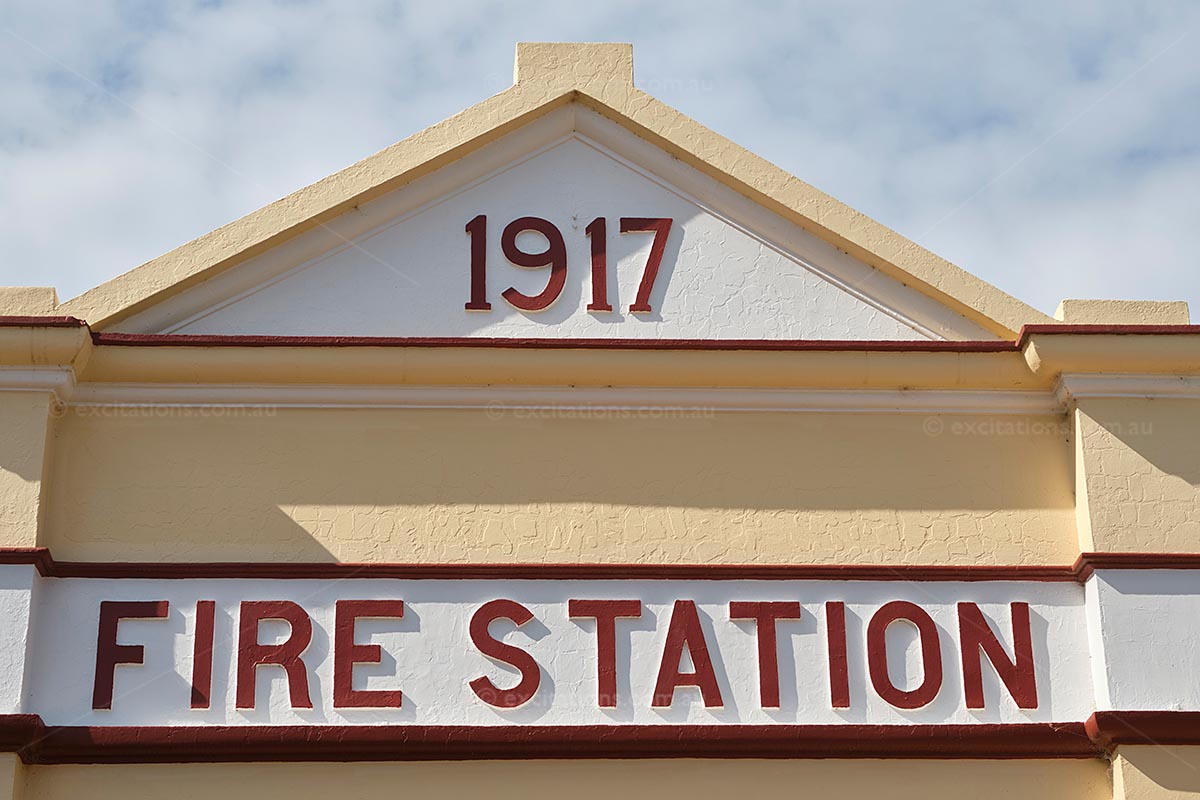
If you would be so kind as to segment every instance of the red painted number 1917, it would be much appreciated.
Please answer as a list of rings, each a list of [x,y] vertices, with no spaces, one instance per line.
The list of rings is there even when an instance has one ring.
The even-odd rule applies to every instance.
[[[552,222],[538,217],[522,217],[509,222],[501,236],[501,249],[506,259],[517,266],[533,269],[549,267],[550,273],[544,288],[537,295],[527,295],[511,287],[502,292],[502,297],[514,307],[526,311],[538,311],[549,307],[560,295],[565,285],[567,265],[566,247],[562,233]],[[652,313],[650,299],[672,225],[671,218],[622,217],[619,221],[620,233],[644,232],[655,234],[635,300],[628,309],[633,313]],[[466,224],[465,229],[470,239],[470,299],[465,305],[466,310],[490,310],[486,288],[486,251],[487,217],[480,214]],[[607,227],[605,218],[597,217],[584,230],[590,242],[592,299],[586,310],[594,312],[609,312],[613,310],[607,298]],[[528,231],[536,232],[547,238],[546,250],[531,253],[520,249],[516,243],[517,236]]]

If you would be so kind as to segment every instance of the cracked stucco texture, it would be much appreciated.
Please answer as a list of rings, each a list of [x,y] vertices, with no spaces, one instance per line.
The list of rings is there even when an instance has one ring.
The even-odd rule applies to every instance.
[[[579,140],[567,140],[463,191],[458,191],[323,256],[307,268],[288,273],[169,332],[187,334],[548,337],[566,338],[903,340],[924,338],[914,326],[854,295],[778,249]],[[567,266],[562,289],[547,309],[521,313],[498,295],[506,285],[533,296],[548,285],[544,271],[512,267],[500,249],[500,230],[517,212],[554,222],[562,236]],[[674,221],[651,297],[654,314],[628,314],[644,271],[652,236],[618,234],[616,215],[666,217]],[[480,213],[489,221],[492,235],[484,237],[491,309],[464,314],[466,242],[462,225]],[[910,291],[841,254],[807,234],[800,234],[809,257],[848,283],[877,281],[890,298],[907,297]],[[592,293],[588,220],[608,215],[612,235],[606,237],[610,312],[586,313],[584,307]],[[539,251],[543,243],[523,244]]]
[[[202,417],[159,409],[160,417],[67,415],[58,425],[47,543],[62,560],[244,560],[437,562],[850,563],[1063,564],[1077,554],[1069,449],[1057,436],[928,435],[921,415],[732,413],[542,412],[537,411],[285,410],[263,417]]]
[[[1200,400],[1159,398],[1155,399],[1088,399],[1079,403],[1078,429],[1082,438],[1083,480],[1087,493],[1087,507],[1092,541],[1083,545],[1094,550],[1136,552],[1195,552],[1200,544]]]

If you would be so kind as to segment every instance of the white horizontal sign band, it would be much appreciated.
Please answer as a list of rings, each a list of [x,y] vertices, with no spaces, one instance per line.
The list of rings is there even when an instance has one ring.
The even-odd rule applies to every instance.
[[[37,578],[28,567],[6,567],[5,625],[20,626],[23,580],[33,593],[27,669],[8,668],[6,696],[29,675],[23,710],[56,725],[102,726],[316,724],[356,725],[953,724],[1082,721],[1094,710],[1084,591],[1077,583],[996,582],[569,580],[306,580]]]

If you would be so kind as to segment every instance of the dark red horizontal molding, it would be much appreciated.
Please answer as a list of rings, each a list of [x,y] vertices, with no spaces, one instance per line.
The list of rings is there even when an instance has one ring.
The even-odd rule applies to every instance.
[[[72,578],[150,579],[225,578],[260,579],[344,579],[348,578],[562,580],[809,580],[990,581],[998,580],[1071,582],[1077,579],[1072,566],[883,565],[767,564],[639,564],[423,563],[257,562],[79,562],[55,560],[47,548],[0,548],[0,564],[31,564],[45,577]]]
[[[1200,569],[1200,554],[1194,553],[1103,552],[1087,552],[1080,555],[1072,568],[1081,582],[1085,582],[1097,570],[1127,570],[1138,569],[1191,570]]]
[[[87,322],[71,316],[36,316],[0,315],[0,327],[87,327]]]
[[[1120,745],[1200,745],[1200,711],[1097,711],[1085,723],[1088,737],[1109,751]]]
[[[874,351],[897,352],[1010,352],[1018,349],[1013,341],[777,340],[751,339],[640,339],[618,338],[541,338],[316,336],[147,334],[95,332],[92,337],[96,345],[156,347],[369,347],[535,349],[574,349],[736,351]]]
[[[640,580],[796,580],[1085,582],[1096,569],[1116,570],[1139,569],[1200,569],[1200,553],[1083,553],[1073,565],[997,565],[771,564],[723,564],[453,563],[234,562],[83,562],[55,560],[48,548],[0,547],[0,564],[25,564],[35,566],[43,576],[65,578],[157,579],[214,578],[271,579],[379,579]]]
[[[17,753],[27,763],[158,763],[265,761],[376,761],[597,758],[972,758],[1003,759],[1104,757],[1123,744],[1200,745],[1200,712],[1160,711],[1105,711],[1094,713],[1086,722],[1056,723],[920,725],[689,725],[537,726],[201,726],[46,726],[36,714],[0,715],[0,751]]]
[[[1023,326],[1016,343],[1022,349],[1032,335],[1151,335],[1155,336],[1172,335],[1200,335],[1200,325],[1181,324],[1165,325],[1105,324],[1032,324]]]
[[[1032,335],[1200,335],[1200,325],[1092,325],[1036,324],[1023,327],[1016,340],[949,341],[933,340],[822,340],[570,338],[412,337],[140,334],[95,331],[92,335],[95,344],[121,346],[246,347],[357,347],[567,349],[735,351],[804,351],[933,352],[978,353],[1014,352],[1022,349]]]
[[[805,351],[956,352],[1011,352],[1021,350],[1033,335],[1200,335],[1200,325],[1163,325],[1038,323],[1023,326],[1015,340],[938,341],[934,340],[811,340],[564,338],[413,337],[266,335],[237,335],[142,334],[91,331],[94,344],[116,346],[249,347],[372,347],[554,349],[716,350]],[[0,315],[0,327],[89,327],[87,321],[71,316]]]
[[[276,726],[48,727],[30,715],[0,716],[0,742],[8,752],[17,752],[27,764],[279,761],[394,761],[417,760],[629,758],[1081,758],[1101,756],[1101,749],[1088,737],[1083,723],[943,725],[713,725],[513,726]]]

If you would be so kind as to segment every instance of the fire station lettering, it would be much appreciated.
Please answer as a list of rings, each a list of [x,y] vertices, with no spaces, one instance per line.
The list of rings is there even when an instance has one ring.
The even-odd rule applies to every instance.
[[[785,635],[801,633],[802,605],[796,601],[731,601],[726,620],[702,619],[695,600],[676,600],[665,623],[665,637],[650,706],[669,707],[692,687],[707,708],[725,707],[718,668],[727,676],[730,668],[757,674],[760,708],[780,708],[779,632],[783,622]],[[899,600],[887,603],[870,615],[864,645],[872,692],[895,708],[916,709],[933,703],[943,686],[943,646],[933,616],[917,604]],[[281,668],[290,707],[312,709],[307,652],[313,640],[313,619],[299,603],[282,601],[242,601],[230,614],[236,617],[236,708],[253,709],[258,704],[257,670],[264,666]],[[1028,602],[1011,602],[1008,621],[989,621],[975,602],[957,603],[957,650],[961,654],[963,698],[968,708],[984,709],[983,664],[993,669],[1008,697],[1021,709],[1037,709],[1037,681]],[[495,663],[517,670],[520,679],[505,689],[485,674],[467,682],[480,701],[495,708],[514,709],[537,699],[542,667],[530,652],[493,634],[493,622],[518,630],[540,622],[529,608],[511,599],[494,599],[471,612],[468,625],[474,649]],[[336,600],[334,613],[332,706],[336,708],[401,708],[404,691],[354,689],[354,666],[383,662],[381,644],[355,641],[358,619],[403,619],[404,600]],[[572,599],[567,602],[572,620],[591,620],[595,632],[594,667],[598,708],[617,708],[635,701],[618,690],[618,620],[640,620],[644,606],[640,599]],[[104,601],[100,603],[92,709],[111,709],[117,666],[146,664],[143,644],[117,644],[120,621],[167,618],[170,601]],[[196,602],[190,707],[209,708],[213,656],[210,626],[198,622],[217,602],[205,599]],[[715,624],[751,620],[758,656],[755,664],[725,664],[707,630]],[[905,648],[888,634],[893,623],[909,623],[917,632],[919,676],[912,690],[899,687],[892,674]],[[844,613],[823,621],[828,640],[839,644],[828,651],[829,706],[838,705],[838,687],[845,676],[846,623]],[[269,619],[286,623],[286,634],[269,644],[261,641],[262,624]],[[567,657],[588,661],[588,654],[575,650]]]
[[[39,637],[35,701],[46,722],[103,725],[353,724],[500,725],[983,723],[1084,719],[1092,706],[1083,589],[1072,583],[734,580],[706,581],[665,580],[129,579],[68,578],[43,581],[49,619],[59,620]]]

